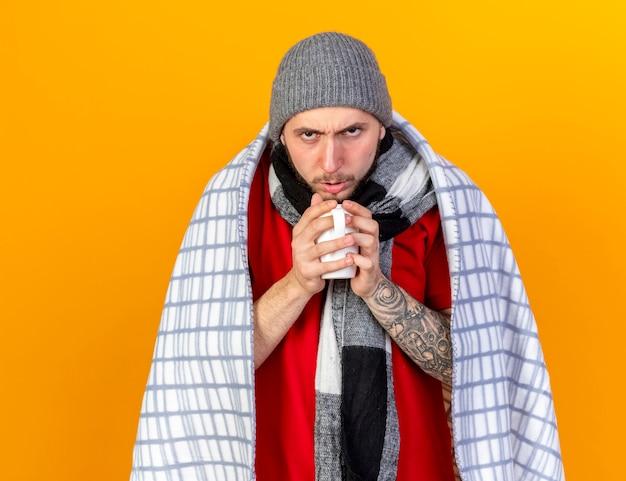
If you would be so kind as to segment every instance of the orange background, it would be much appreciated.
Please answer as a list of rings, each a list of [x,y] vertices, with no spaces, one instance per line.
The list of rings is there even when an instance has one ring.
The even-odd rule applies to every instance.
[[[115,0],[0,0],[0,205],[1,213],[0,456],[2,480],[93,481],[127,480],[140,405],[168,280],[187,222],[209,176],[252,139],[266,120],[271,80],[283,52],[296,41],[317,31],[335,29],[361,37],[375,50],[388,81],[396,109],[419,128],[435,149],[465,169],[490,197],[502,219],[516,253],[535,312],[552,381],[567,480],[615,479],[622,470],[623,401],[615,394],[624,373],[624,315],[618,301],[624,298],[626,70],[625,9],[622,0],[505,2],[499,1],[297,2],[243,2]]]

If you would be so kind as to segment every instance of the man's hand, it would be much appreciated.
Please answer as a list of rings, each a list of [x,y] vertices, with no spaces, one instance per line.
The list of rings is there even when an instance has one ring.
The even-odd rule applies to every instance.
[[[319,194],[313,194],[311,205],[303,214],[299,222],[294,227],[292,235],[292,254],[293,266],[291,271],[288,275],[306,292],[312,295],[322,290],[326,284],[321,275],[341,269],[354,263],[352,257],[330,262],[321,262],[319,257],[338,250],[355,243],[355,239],[349,236],[345,236],[341,238],[316,244],[315,240],[326,230],[333,228],[333,216],[320,217],[337,207],[337,201],[333,200],[324,201]],[[351,221],[347,218],[346,223]]]
[[[321,217],[325,213],[329,212],[337,206],[337,201],[333,200],[324,201],[319,194],[314,194],[310,206],[303,214],[299,222],[295,225],[292,233],[291,252],[293,264],[289,272],[279,280],[254,303],[254,347],[255,367],[259,367],[277,346],[300,315],[313,295],[323,290],[326,281],[322,279],[322,275],[353,264],[354,260],[349,258],[331,262],[320,262],[320,256],[345,247],[346,243],[354,243],[354,239],[348,236],[316,245],[315,239],[324,231],[333,227],[333,216]]]
[[[372,217],[372,213],[366,208],[353,201],[344,201],[342,205],[346,211],[353,215],[346,217],[346,225],[359,229],[357,233],[348,234],[345,239],[345,245],[358,245],[360,254],[347,254],[358,267],[357,274],[351,281],[351,287],[354,293],[361,297],[367,297],[372,295],[378,285],[384,277],[380,269],[379,258],[379,224]]]
[[[379,260],[379,227],[368,209],[352,201],[344,201],[343,208],[353,215],[346,220],[347,225],[358,228],[360,232],[346,236],[348,242],[352,242],[351,235],[360,249],[360,254],[350,254],[358,268],[357,275],[351,281],[352,291],[363,299],[374,316],[391,337],[412,360],[430,375],[446,383],[451,383],[452,367],[452,348],[450,338],[450,309],[440,312],[431,310],[384,276],[380,269]]]

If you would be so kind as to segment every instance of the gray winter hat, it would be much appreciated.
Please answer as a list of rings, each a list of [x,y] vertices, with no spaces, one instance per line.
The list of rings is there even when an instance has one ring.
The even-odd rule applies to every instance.
[[[323,107],[350,107],[360,109],[372,114],[386,127],[390,126],[392,119],[392,111],[391,100],[384,77],[380,70],[374,54],[362,41],[346,35],[334,32],[325,32],[306,38],[290,48],[281,61],[272,88],[270,107],[269,135],[272,141],[278,142],[285,123],[296,114],[308,110]]]

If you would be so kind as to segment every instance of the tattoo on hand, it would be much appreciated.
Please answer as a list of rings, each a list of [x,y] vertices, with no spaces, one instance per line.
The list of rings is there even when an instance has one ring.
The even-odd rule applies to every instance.
[[[446,316],[436,311],[430,310],[407,294],[404,290],[385,279],[377,287],[371,299],[370,308],[383,327],[398,344],[425,372],[446,383],[451,383],[452,369],[452,355],[449,320]]]

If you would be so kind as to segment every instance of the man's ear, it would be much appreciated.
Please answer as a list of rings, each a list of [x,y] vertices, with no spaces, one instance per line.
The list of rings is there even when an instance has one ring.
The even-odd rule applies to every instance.
[[[386,132],[386,128],[381,124],[380,128],[379,139],[380,140],[382,140],[385,136]]]

